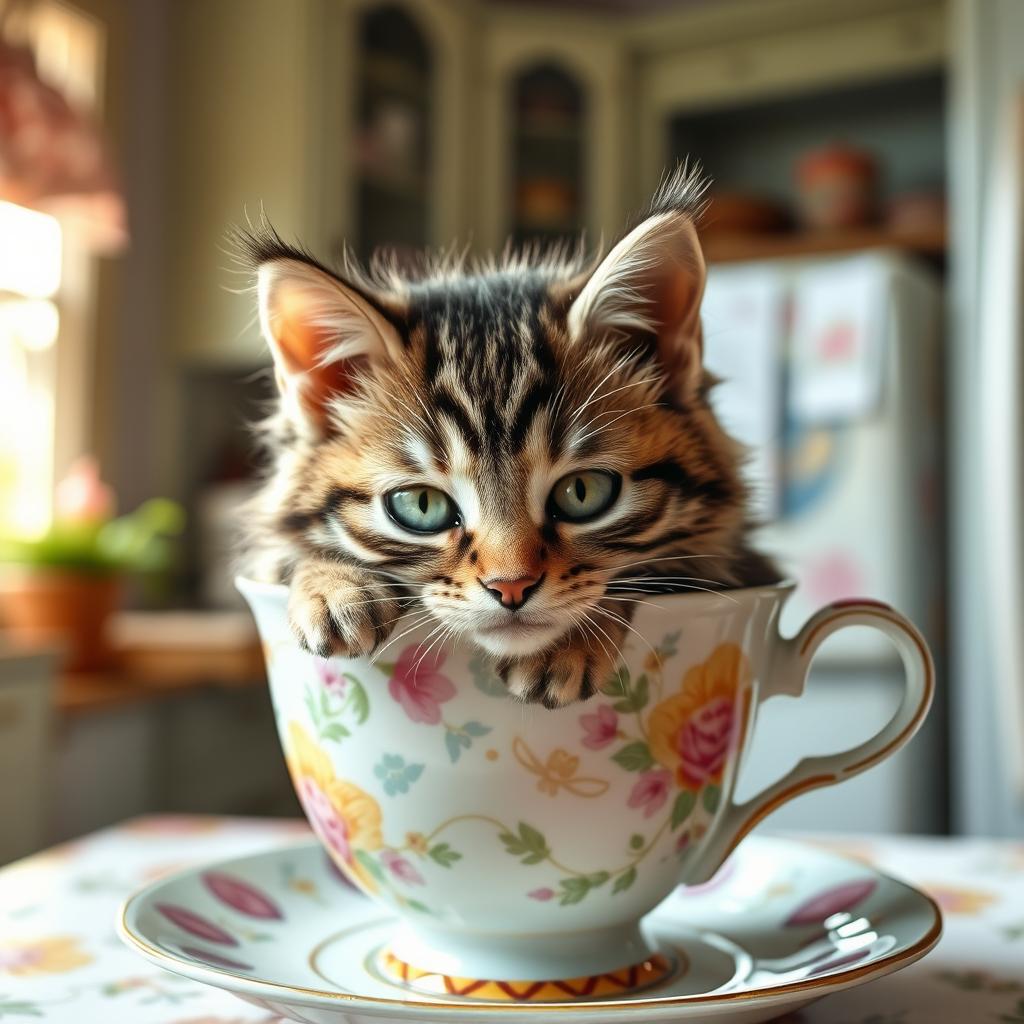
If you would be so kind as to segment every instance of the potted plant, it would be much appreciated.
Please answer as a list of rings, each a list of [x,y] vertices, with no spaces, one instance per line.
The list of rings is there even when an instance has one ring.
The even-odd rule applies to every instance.
[[[132,513],[115,518],[113,493],[101,479],[95,460],[83,456],[56,489],[54,525],[38,539],[0,541],[0,621],[19,642],[34,643],[56,640],[64,646],[64,668],[69,671],[95,670],[108,666],[112,657],[106,630],[110,616],[119,605],[122,583],[127,574],[159,574],[170,566],[173,538],[184,529],[184,512],[178,504],[162,498],[147,500]]]

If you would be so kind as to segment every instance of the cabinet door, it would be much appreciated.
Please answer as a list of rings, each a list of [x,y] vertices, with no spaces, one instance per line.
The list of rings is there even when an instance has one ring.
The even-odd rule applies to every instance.
[[[0,651],[0,823],[0,865],[39,849],[45,842],[45,825],[50,809],[50,766],[52,758],[52,716],[53,658],[49,656],[6,654]]]
[[[473,126],[474,96],[469,71],[474,55],[471,33],[475,8],[458,0],[346,0],[325,6],[320,60],[323,97],[322,191],[325,223],[335,256],[346,245],[364,259],[379,249],[392,250],[400,259],[413,257],[418,249],[448,245],[467,233],[474,204],[473,171],[464,143]]]
[[[357,19],[356,34],[357,49],[355,106],[356,114],[353,148],[355,160],[355,224],[351,242],[363,258],[380,248],[393,250],[398,257],[428,245],[432,232],[431,217],[433,88],[435,57],[419,24],[407,11],[396,5],[386,5],[365,9]]]
[[[555,64],[542,63],[523,69],[514,78],[511,93],[511,175],[507,202],[511,212],[510,236],[516,245],[537,241],[543,244],[570,241],[585,227],[585,207],[587,190],[585,92],[583,85],[569,72]]]
[[[627,85],[625,43],[614,33],[607,32],[599,20],[531,6],[525,11],[491,10],[483,36],[483,70],[477,135],[480,200],[473,237],[483,250],[499,250],[509,238],[516,243],[537,239],[546,243],[584,232],[590,244],[617,236],[630,203],[622,188],[628,167],[624,112],[630,94]]]

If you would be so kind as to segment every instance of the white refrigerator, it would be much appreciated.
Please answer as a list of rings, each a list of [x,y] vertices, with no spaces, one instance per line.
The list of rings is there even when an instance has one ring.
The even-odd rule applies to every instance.
[[[950,452],[952,460],[951,497],[951,733],[952,823],[956,831],[1024,837],[1024,481],[1024,61],[1024,4],[1019,0],[955,0],[952,6],[953,69],[950,144],[952,231],[951,249]]]
[[[706,364],[722,381],[711,397],[727,429],[749,448],[747,474],[754,496],[755,514],[764,522],[756,541],[799,584],[783,616],[783,632],[794,633],[813,611],[830,601],[857,596],[876,597],[900,609],[922,628],[942,661],[942,491],[937,454],[942,420],[938,370],[941,350],[942,294],[936,271],[893,253],[881,252],[823,259],[762,262],[711,269],[703,311]],[[744,768],[740,796],[755,792],[793,766],[800,757],[851,747],[879,729],[892,714],[901,692],[899,663],[888,641],[873,631],[848,629],[829,641],[817,658],[807,694],[794,705],[792,698],[772,698],[760,711],[764,726]],[[809,794],[774,815],[769,826],[855,831],[931,832],[945,827],[943,708],[941,700],[924,731],[899,755],[841,787]]]

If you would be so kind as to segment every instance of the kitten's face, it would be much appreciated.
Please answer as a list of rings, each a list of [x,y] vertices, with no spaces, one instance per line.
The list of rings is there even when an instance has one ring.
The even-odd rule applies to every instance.
[[[355,557],[388,579],[413,583],[425,609],[453,635],[469,637],[492,654],[511,656],[535,652],[555,642],[577,623],[600,645],[611,613],[597,607],[611,578],[636,576],[642,563],[675,554],[711,555],[724,549],[737,527],[741,494],[734,475],[735,457],[699,395],[684,408],[666,396],[666,376],[644,346],[570,340],[563,301],[546,281],[496,277],[416,288],[406,298],[402,329],[406,347],[402,359],[369,378],[362,401],[337,401],[334,413],[342,419],[336,434],[313,447],[295,495],[305,509],[314,495],[318,521],[302,527],[320,548]],[[695,560],[690,576],[706,578],[709,567]]]
[[[274,239],[253,255],[260,265],[261,322],[275,355],[285,428],[270,496],[272,526],[287,547],[357,562],[396,587],[405,583],[420,603],[396,628],[417,623],[416,610],[435,620],[438,636],[468,637],[494,655],[516,657],[556,645],[575,626],[599,645],[608,643],[607,625],[628,608],[624,581],[673,558],[675,575],[722,580],[744,522],[736,452],[706,405],[698,318],[704,268],[685,195],[673,193],[592,272],[568,265],[516,266],[465,276],[448,271],[423,280],[341,280]]]

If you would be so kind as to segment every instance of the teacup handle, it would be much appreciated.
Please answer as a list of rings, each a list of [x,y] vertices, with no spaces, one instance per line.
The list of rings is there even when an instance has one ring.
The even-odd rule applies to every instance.
[[[889,606],[873,600],[857,599],[832,602],[814,614],[793,639],[780,638],[771,675],[760,683],[759,701],[778,695],[802,696],[814,655],[825,640],[840,629],[852,626],[875,627],[894,643],[904,668],[904,696],[895,714],[877,734],[853,748],[840,753],[804,758],[787,774],[758,795],[741,804],[729,803],[711,826],[716,832],[687,881],[694,885],[710,878],[743,838],[770,813],[794,797],[817,788],[841,782],[873,766],[901,748],[917,732],[928,710],[934,693],[934,667],[928,647],[919,631],[910,621]]]

